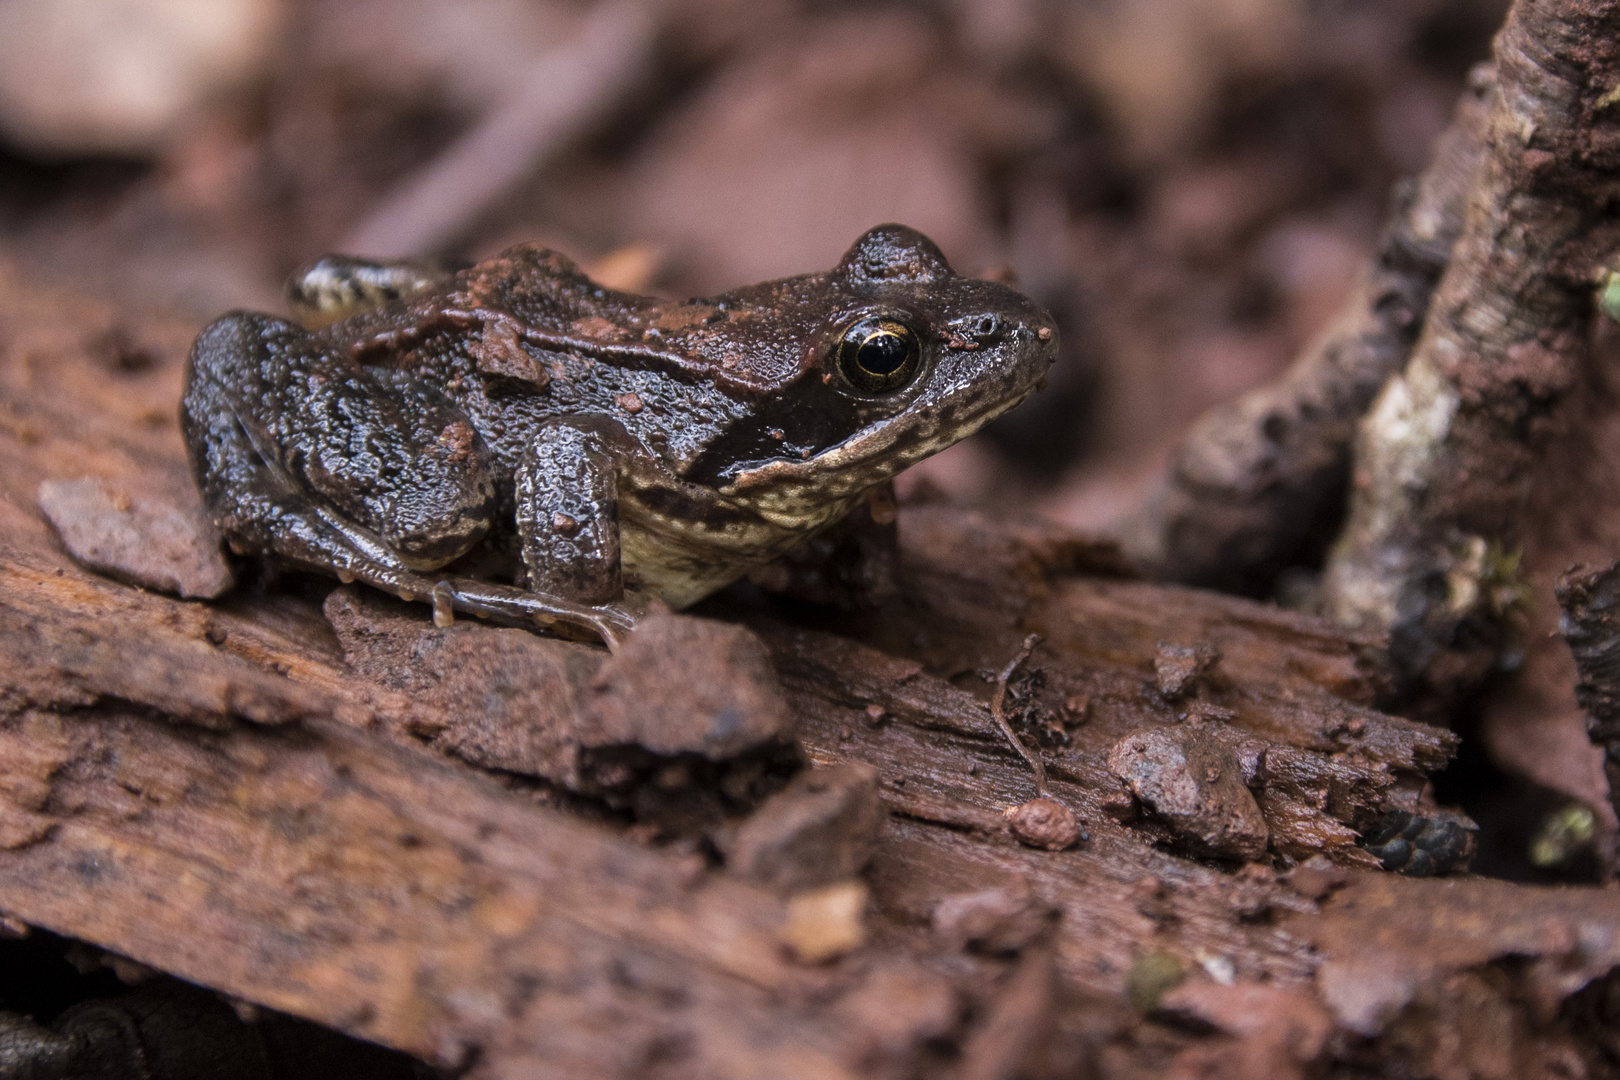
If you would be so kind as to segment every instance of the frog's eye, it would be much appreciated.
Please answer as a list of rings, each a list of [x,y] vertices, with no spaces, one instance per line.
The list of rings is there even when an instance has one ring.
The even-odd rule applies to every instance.
[[[916,333],[904,324],[888,318],[868,317],[856,321],[845,330],[837,347],[836,360],[840,374],[855,388],[866,393],[886,393],[906,385],[917,372],[921,354],[920,342]]]

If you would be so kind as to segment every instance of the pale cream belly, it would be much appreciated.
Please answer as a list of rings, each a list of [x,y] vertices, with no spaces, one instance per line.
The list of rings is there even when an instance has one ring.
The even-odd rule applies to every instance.
[[[626,590],[653,596],[677,610],[695,603],[791,549],[816,529],[783,529],[762,519],[721,531],[696,527],[681,533],[672,533],[667,522],[644,520],[637,507],[621,502],[620,555]],[[849,507],[845,501],[829,506],[816,527],[842,517]]]

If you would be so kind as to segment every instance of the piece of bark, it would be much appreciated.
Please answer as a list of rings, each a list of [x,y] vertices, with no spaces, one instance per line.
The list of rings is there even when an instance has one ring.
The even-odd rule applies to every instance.
[[[972,949],[990,954],[1013,953],[1022,949],[1050,928],[1053,911],[1035,900],[1026,881],[1019,880],[997,887],[949,895],[939,901],[931,914],[931,927],[946,947],[954,950]]]
[[[1212,647],[1204,643],[1185,644],[1161,642],[1158,646],[1154,661],[1156,689],[1168,701],[1175,701],[1192,695],[1218,662],[1220,653]]]
[[[792,737],[792,717],[778,688],[768,652],[753,634],[741,627],[695,617],[654,612],[642,618],[624,646],[605,660],[590,684],[597,697],[590,710],[595,729],[587,739],[592,746],[637,745],[655,754],[696,753],[715,761]]]
[[[438,748],[481,766],[552,780],[581,792],[630,787],[658,762],[686,755],[714,762],[782,746],[791,738],[792,721],[762,645],[745,629],[681,615],[655,614],[645,617],[616,656],[595,647],[463,619],[446,628],[435,627],[420,611],[373,590],[346,586],[329,593],[323,609],[344,648],[345,662],[366,678],[415,696],[420,713],[408,727],[413,734],[432,736]]]
[[[83,706],[104,699],[118,699],[154,708],[180,719],[205,726],[223,726],[232,716],[266,724],[280,724],[307,718],[342,716],[351,722],[364,722],[364,709],[266,671],[238,657],[222,654],[209,643],[163,625],[144,626],[120,619],[99,601],[108,590],[55,588],[22,565],[0,561],[0,636],[5,642],[7,681],[0,688],[0,705]]]
[[[197,503],[184,508],[150,496],[132,497],[93,477],[67,481],[46,481],[38,487],[37,500],[70,554],[88,568],[143,587],[191,598],[213,599],[228,590],[235,581],[221,554],[219,536]]]
[[[1373,823],[1384,808],[1402,794],[1409,803],[1415,795],[1408,783],[1404,792],[1399,790],[1400,776],[1387,771],[1369,769],[1349,759],[1352,755],[1319,755],[1303,753],[1293,747],[1269,747],[1265,752],[1263,781],[1256,796],[1271,829],[1271,844],[1276,851],[1303,861],[1321,851],[1336,851],[1342,863],[1370,866],[1377,861],[1360,847],[1359,833]]]
[[[1432,292],[1460,234],[1475,167],[1484,150],[1495,74],[1484,65],[1474,71],[1449,129],[1436,146],[1431,165],[1415,182],[1397,189],[1396,202],[1373,259],[1336,318],[1280,380],[1206,413],[1181,442],[1170,469],[1119,532],[1130,557],[1152,576],[1248,593],[1269,594],[1278,572],[1290,566],[1315,564],[1342,517],[1355,426],[1387,379],[1403,368],[1423,323]]]
[[[214,734],[160,725],[114,711],[68,719],[38,717],[67,743],[68,759],[52,773],[49,805],[60,820],[48,838],[0,854],[0,905],[35,925],[104,944],[144,964],[452,1066],[480,1046],[479,1077],[528,1075],[522,1062],[546,1061],[547,1075],[622,1075],[672,1035],[684,1039],[691,1074],[721,1076],[788,1070],[799,1057],[837,1077],[843,1033],[830,1023],[819,1033],[795,1019],[773,1029],[771,999],[809,986],[775,944],[786,910],[767,893],[703,875],[702,865],[642,850],[561,814],[533,806],[469,771],[337,725],[309,725],[295,734],[243,729]],[[728,1023],[692,1025],[693,1010],[724,1009]],[[229,853],[248,851],[253,862],[236,862]]]
[[[1307,1068],[1321,1057],[1334,1030],[1331,1016],[1313,997],[1256,983],[1219,984],[1196,981],[1183,984],[1163,995],[1161,1008],[1172,1015],[1207,1024],[1232,1037],[1232,1041],[1198,1044],[1179,1053],[1165,1075],[1172,1080],[1238,1080],[1249,1077],[1271,1080],[1299,1080],[1308,1075]]]
[[[891,963],[878,967],[859,989],[846,996],[838,1005],[839,1016],[856,1030],[858,1039],[866,1044],[860,1063],[880,1075],[891,1072],[915,1056],[924,1043],[947,1038],[960,1028],[963,1002],[948,979],[913,962]]]
[[[585,644],[546,638],[518,629],[490,627],[465,618],[442,630],[423,617],[421,610],[369,589],[346,585],[330,592],[322,609],[342,645],[344,662],[363,678],[413,696],[423,708],[411,731],[434,738],[438,747],[481,766],[555,779],[578,786],[580,782],[577,725],[590,682],[605,654]]]
[[[1109,752],[1108,764],[1141,801],[1169,823],[1174,831],[1196,849],[1221,858],[1256,859],[1265,851],[1270,837],[1265,818],[1243,779],[1243,771],[1236,754],[1220,739],[1198,730],[1157,728],[1126,737]]]
[[[722,845],[728,867],[734,874],[781,892],[793,892],[852,878],[871,860],[887,811],[879,797],[876,771],[865,764],[853,763],[841,766],[807,770],[748,817]]]
[[[1536,998],[1541,1016],[1553,1015],[1559,1003],[1620,964],[1620,897],[1611,889],[1530,889],[1505,881],[1482,879],[1414,879],[1389,874],[1359,873],[1323,903],[1321,913],[1290,916],[1284,923],[1322,950],[1323,961],[1316,978],[1320,996],[1340,1026],[1365,1037],[1377,1037],[1426,994],[1438,992],[1445,998],[1448,978],[1503,962],[1521,965],[1517,991]],[[1467,1007],[1466,1002],[1450,1001],[1446,1008]],[[1502,1075],[1526,1075],[1510,1069]]]
[[[992,1005],[989,1016],[964,1047],[961,1080],[1014,1080],[1041,1049],[1041,1041],[1049,1029],[1054,999],[1055,970],[1049,953],[1038,949],[1025,956],[1011,975],[1005,988]]]
[[[1620,119],[1607,97],[1620,79],[1620,5],[1604,0],[1518,0],[1494,44],[1498,86],[1488,121],[1487,147],[1472,181],[1466,220],[1405,370],[1382,390],[1358,432],[1350,514],[1324,575],[1326,606],[1337,621],[1391,633],[1392,651],[1412,692],[1432,695],[1438,709],[1475,687],[1494,663],[1516,593],[1514,547],[1521,542],[1521,516],[1540,457],[1566,416],[1563,408],[1586,358],[1595,273],[1620,245],[1620,223],[1606,208],[1620,193]]]

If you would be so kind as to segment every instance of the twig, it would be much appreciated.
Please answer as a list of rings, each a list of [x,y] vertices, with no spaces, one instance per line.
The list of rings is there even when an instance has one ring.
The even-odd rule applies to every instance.
[[[452,241],[495,200],[612,108],[641,73],[661,23],[660,6],[629,0],[601,2],[575,37],[538,59],[508,99],[419,173],[404,180],[341,244],[345,253],[386,258],[433,254]]]
[[[1026,746],[1013,730],[1006,716],[1005,703],[1009,681],[1020,665],[1026,662],[1041,639],[1038,634],[1030,634],[1025,639],[1019,652],[999,674],[990,707],[993,718],[1016,751],[1028,762],[1034,773],[1037,793],[1044,798],[1049,795],[1045,767],[1038,754]]]

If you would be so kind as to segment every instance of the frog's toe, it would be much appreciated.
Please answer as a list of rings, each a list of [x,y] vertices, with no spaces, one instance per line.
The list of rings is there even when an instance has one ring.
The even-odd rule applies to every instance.
[[[597,608],[600,618],[597,628],[598,633],[611,652],[618,652],[628,637],[635,630],[636,618],[630,612],[614,606],[608,605]]]

